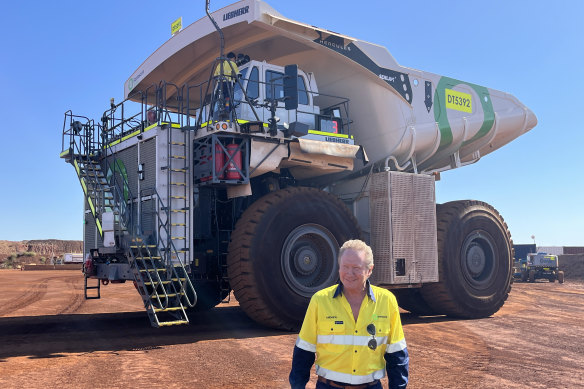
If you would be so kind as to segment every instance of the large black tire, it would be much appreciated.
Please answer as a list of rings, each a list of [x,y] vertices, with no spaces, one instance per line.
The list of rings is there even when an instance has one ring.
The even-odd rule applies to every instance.
[[[558,271],[557,278],[558,276],[558,281],[561,285],[562,284],[564,283],[565,274],[564,276],[564,271]]]
[[[528,272],[526,270],[522,270],[521,275],[521,281],[523,282],[527,282],[528,278]]]
[[[535,272],[536,274],[535,270],[530,270],[529,272],[529,276],[528,278],[529,282],[533,283],[534,281],[535,283]]]
[[[480,318],[489,316],[497,312],[507,299],[511,289],[512,267],[512,240],[507,226],[500,214],[490,205],[480,201],[464,200],[437,205],[437,227],[439,282],[425,285],[421,288],[421,296],[436,313],[463,318]]]
[[[426,315],[435,315],[436,313],[427,303],[422,296],[419,288],[412,289],[406,288],[408,289],[392,289],[391,291],[395,296],[400,307],[412,313],[412,314],[425,316]]]
[[[240,305],[249,317],[263,325],[279,329],[296,330],[301,323],[311,296],[318,290],[333,284],[338,281],[338,269],[337,256],[339,248],[346,240],[357,238],[361,235],[357,222],[344,203],[331,194],[312,188],[286,188],[266,195],[258,200],[247,209],[236,224],[229,247],[228,262],[228,274],[234,294]]]
[[[220,286],[220,282],[217,280],[208,280],[196,279],[191,281],[195,288],[197,295],[197,301],[194,307],[189,307],[188,310],[194,312],[198,312],[207,311],[213,308],[220,303],[223,299],[227,297],[228,291],[221,291]],[[192,294],[189,287],[187,291],[192,302]]]

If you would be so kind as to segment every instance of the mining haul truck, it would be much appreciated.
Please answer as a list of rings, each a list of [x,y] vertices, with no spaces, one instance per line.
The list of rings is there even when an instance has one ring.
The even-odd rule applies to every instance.
[[[555,282],[557,278],[559,283],[564,283],[564,272],[559,269],[558,255],[549,255],[546,253],[531,253],[527,255],[526,260],[521,262],[521,275],[520,277],[523,282],[529,281],[534,283],[536,279],[547,279],[551,282]]]
[[[66,111],[61,157],[73,165],[84,193],[84,266],[86,298],[100,298],[100,283],[132,281],[141,296],[153,326],[188,323],[188,317],[227,300],[232,292],[247,315],[263,325],[283,329],[297,329],[313,293],[338,281],[337,253],[347,239],[360,238],[372,245],[375,261],[371,282],[393,291],[402,307],[416,314],[441,314],[465,318],[483,318],[497,312],[509,295],[512,276],[512,239],[503,218],[491,205],[472,199],[435,204],[435,182],[442,172],[471,164],[535,127],[536,116],[512,95],[472,83],[400,66],[385,48],[321,28],[287,19],[263,1],[245,0],[211,13],[207,2],[207,16],[180,31],[149,56],[125,82],[123,102],[111,102],[101,118],[92,119]]]

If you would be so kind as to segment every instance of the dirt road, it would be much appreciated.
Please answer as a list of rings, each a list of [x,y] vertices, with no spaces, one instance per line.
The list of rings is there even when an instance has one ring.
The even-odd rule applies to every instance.
[[[139,296],[130,283],[102,286],[102,300],[83,300],[83,276],[77,271],[34,271],[26,272],[3,270],[0,274],[0,388],[80,388],[152,387],[181,388],[285,388],[296,335],[262,328],[246,317],[234,300],[209,312],[191,317],[191,326],[157,329],[150,327]],[[515,284],[509,300],[500,312],[490,318],[478,320],[453,320],[443,317],[414,317],[407,313],[401,314],[411,359],[409,388],[579,388],[584,386],[584,284],[568,282],[562,285],[555,283]],[[313,379],[307,388],[315,388]]]

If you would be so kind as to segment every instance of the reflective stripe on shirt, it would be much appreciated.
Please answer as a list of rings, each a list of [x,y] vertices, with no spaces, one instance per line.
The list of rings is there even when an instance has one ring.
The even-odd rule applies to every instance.
[[[373,337],[371,336],[347,335],[317,335],[317,344],[327,344],[344,345],[348,345],[363,346],[368,347],[368,343]],[[377,348],[387,343],[387,336],[382,337],[375,337],[377,341]]]
[[[371,382],[376,380],[381,379],[386,375],[385,369],[378,370],[366,375],[360,375],[348,374],[326,369],[321,366],[316,365],[316,374],[330,380],[351,384],[362,384]]]
[[[391,353],[404,350],[407,347],[405,339],[403,339],[400,341],[392,344],[388,344],[386,349],[386,353]]]
[[[298,337],[295,345],[300,348],[306,351],[312,352],[316,352],[316,345],[310,343],[305,341]]]

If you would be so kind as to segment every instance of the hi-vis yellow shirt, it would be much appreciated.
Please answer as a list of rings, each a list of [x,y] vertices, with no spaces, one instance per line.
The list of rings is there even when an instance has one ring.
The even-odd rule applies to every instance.
[[[390,291],[374,286],[369,286],[369,290],[361,305],[356,324],[349,302],[343,294],[341,285],[335,285],[315,293],[311,300],[297,341],[296,346],[304,350],[316,353],[316,374],[325,378],[351,384],[363,384],[386,376],[384,354],[404,350],[406,346],[396,298]],[[374,337],[366,331],[369,324],[375,324],[377,347],[374,351],[368,347],[368,342]]]
[[[237,66],[235,62],[227,60],[223,60],[225,61],[218,63],[214,72],[214,77],[216,77],[221,75],[221,67],[223,67],[223,75],[229,79],[227,80],[233,81],[239,72],[238,66]]]

